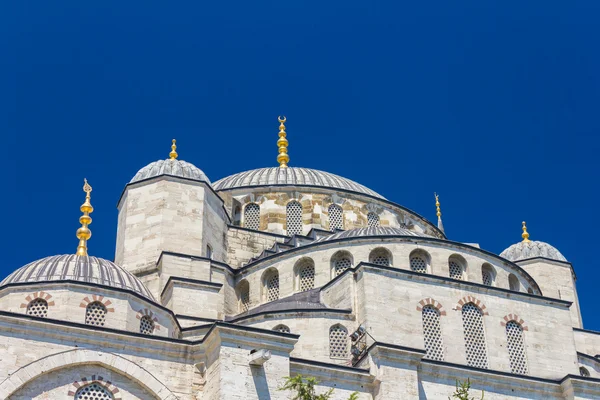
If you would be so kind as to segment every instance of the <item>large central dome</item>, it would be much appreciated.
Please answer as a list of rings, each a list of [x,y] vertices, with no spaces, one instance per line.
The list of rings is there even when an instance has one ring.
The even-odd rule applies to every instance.
[[[214,183],[213,187],[216,191],[233,189],[238,188],[264,186],[310,186],[344,190],[363,194],[383,199],[384,197],[370,189],[358,183],[346,178],[326,172],[307,168],[293,167],[272,167],[270,168],[262,168],[238,173],[224,178]]]

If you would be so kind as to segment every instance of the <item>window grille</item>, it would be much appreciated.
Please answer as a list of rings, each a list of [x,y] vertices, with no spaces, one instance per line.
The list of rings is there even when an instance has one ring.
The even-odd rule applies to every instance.
[[[369,258],[370,263],[383,266],[390,266],[391,264],[390,256],[388,252],[384,249],[380,248],[374,250],[370,253]]]
[[[240,291],[240,299],[241,311],[244,312],[248,311],[250,307],[250,290],[249,285],[247,282],[243,282],[240,286],[239,293]]]
[[[333,204],[330,205],[328,211],[329,217],[330,231],[334,231],[337,229],[343,229],[343,209],[339,205]]]
[[[483,323],[483,317],[479,308],[472,303],[468,303],[462,307],[462,313],[467,364],[470,366],[487,369],[488,367],[486,343],[485,342],[485,335]]]
[[[273,271],[266,277],[265,282],[266,287],[267,301],[273,301],[279,299],[279,275],[277,271]]]
[[[520,291],[520,283],[518,279],[515,275],[511,274],[510,274],[508,279],[509,283],[509,287],[511,291]]]
[[[314,288],[315,276],[315,266],[309,263],[307,263],[300,267],[298,272],[299,278],[299,288],[301,292],[309,290]]]
[[[348,358],[348,334],[347,330],[344,326],[336,325],[331,327],[329,332],[329,336],[330,358]]]
[[[493,281],[491,272],[488,270],[482,268],[482,280],[483,284],[488,286],[492,286]]]
[[[442,340],[440,320],[440,314],[438,310],[431,305],[423,307],[422,312],[422,317],[426,357],[430,359],[443,361],[444,357],[444,353]]]
[[[289,327],[285,325],[281,324],[273,328],[273,331],[275,331],[283,333],[289,333],[291,332]]]
[[[254,230],[259,230],[260,222],[260,208],[258,204],[254,203],[250,203],[245,206],[244,212],[244,224],[246,228]]]
[[[527,362],[525,353],[522,326],[514,321],[509,321],[506,325],[507,342],[511,368],[512,373],[519,374],[527,374],[528,372]]]
[[[152,334],[154,332],[155,326],[154,321],[148,316],[143,316],[140,320],[140,333],[148,335]]]
[[[380,221],[379,217],[376,213],[372,212],[369,212],[367,215],[367,219],[368,227],[371,228],[376,228],[380,226]]]
[[[300,203],[296,201],[292,201],[287,204],[286,209],[287,232],[289,236],[296,234],[302,234],[302,207]]]
[[[102,303],[98,302],[93,302],[87,305],[86,310],[85,323],[89,325],[104,326],[107,312],[106,307]]]
[[[104,387],[96,383],[92,383],[81,388],[76,392],[74,399],[77,400],[113,400],[114,398],[111,392],[110,392]]]
[[[32,300],[29,304],[27,308],[27,314],[32,316],[43,317],[43,318],[47,317],[48,309],[48,304],[46,300],[39,298]]]
[[[459,280],[463,279],[463,275],[462,266],[457,262],[453,260],[449,261],[449,274],[450,278],[455,279],[459,279]]]
[[[410,259],[410,266],[412,271],[420,273],[427,273],[427,264],[423,256],[419,255],[413,255]]]
[[[584,367],[580,367],[579,369],[581,377],[590,377],[590,374],[588,370]]]
[[[335,276],[339,276],[341,274],[346,270],[351,267],[351,260],[348,258],[344,257],[339,259],[335,261]]]

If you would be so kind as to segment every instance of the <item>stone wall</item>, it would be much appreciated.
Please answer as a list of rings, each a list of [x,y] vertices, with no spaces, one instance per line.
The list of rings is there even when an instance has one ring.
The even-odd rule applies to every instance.
[[[230,226],[227,232],[227,262],[230,266],[239,268],[248,262],[252,258],[261,254],[265,249],[269,249],[276,242],[282,242],[287,238],[283,236],[242,229]]]

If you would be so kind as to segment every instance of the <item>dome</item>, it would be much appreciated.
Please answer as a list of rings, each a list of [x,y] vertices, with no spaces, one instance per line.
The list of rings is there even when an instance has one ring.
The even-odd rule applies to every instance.
[[[503,251],[500,256],[511,261],[515,261],[538,257],[542,257],[560,261],[567,261],[565,257],[554,247],[547,243],[538,241],[523,241],[512,245]]]
[[[159,160],[151,163],[139,170],[129,183],[132,183],[158,176],[164,175],[168,175],[203,181],[207,182],[210,186],[211,183],[209,179],[202,170],[192,164],[182,160],[174,159],[168,159],[164,160]]]
[[[123,268],[107,260],[90,256],[72,255],[59,255],[47,257],[28,264],[15,271],[0,282],[0,286],[14,283],[41,282],[67,280],[71,280],[130,290],[154,301],[152,294],[138,278]]]
[[[214,183],[213,187],[216,191],[248,187],[280,185],[301,186],[310,186],[321,187],[331,189],[338,189],[350,191],[375,197],[385,199],[383,196],[362,185],[351,180],[337,175],[322,171],[312,169],[295,167],[274,167],[270,168],[262,168],[238,173],[224,178]]]
[[[340,239],[349,238],[368,237],[379,236],[383,237],[388,236],[404,236],[427,237],[434,237],[423,233],[418,233],[405,228],[379,227],[375,228],[358,228],[344,231],[320,238],[315,242],[323,242]]]

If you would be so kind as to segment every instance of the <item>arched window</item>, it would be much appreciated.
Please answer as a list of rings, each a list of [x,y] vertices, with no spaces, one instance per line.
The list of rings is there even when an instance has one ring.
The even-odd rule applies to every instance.
[[[255,230],[259,230],[260,222],[260,208],[258,204],[254,203],[250,203],[245,206],[244,211],[244,226],[249,229]]]
[[[413,272],[422,273],[427,273],[429,264],[429,256],[425,253],[421,251],[413,251],[410,256],[410,267]]]
[[[472,303],[467,303],[462,308],[462,314],[467,364],[470,366],[487,369],[488,367],[486,342],[485,341],[485,334],[483,322],[483,316],[481,310]]]
[[[43,318],[47,317],[48,311],[48,304],[46,300],[40,298],[36,298],[29,303],[27,309],[27,314],[32,316],[43,317]]]
[[[278,324],[280,325],[275,326],[272,330],[277,332],[286,333],[290,333],[290,328],[287,326],[282,324]]]
[[[369,212],[367,215],[367,224],[369,228],[376,228],[380,226],[380,220],[378,215],[374,212]]]
[[[309,259],[302,259],[296,267],[296,270],[298,282],[297,287],[300,292],[306,291],[314,288],[315,278],[315,269],[313,261]]]
[[[347,329],[343,326],[338,324],[331,327],[329,333],[329,340],[330,358],[348,358],[348,333]]]
[[[513,291],[520,291],[520,283],[518,279],[515,275],[511,273],[508,278],[509,286],[510,290]]]
[[[207,258],[212,260],[213,256],[213,251],[212,247],[208,244],[207,243],[206,252],[206,256]]]
[[[534,294],[534,292],[532,288],[530,286],[527,290],[527,293],[530,294]]]
[[[298,235],[302,234],[302,207],[300,203],[296,201],[292,201],[287,204],[286,208],[286,212],[287,232],[289,236],[296,234]]]
[[[590,374],[588,370],[584,367],[580,367],[579,370],[581,376],[584,377],[590,377]]]
[[[528,372],[527,361],[525,353],[523,335],[523,329],[521,325],[514,321],[509,321],[506,325],[507,342],[511,368],[511,372],[517,374],[527,374]]]
[[[343,229],[343,210],[340,206],[335,204],[331,204],[328,209],[330,231],[334,231],[337,229]]]
[[[494,282],[495,274],[493,267],[489,264],[486,263],[482,265],[482,271],[481,269],[482,277],[482,283],[485,285],[489,286],[493,286]]]
[[[81,387],[76,393],[74,397],[75,400],[113,400],[114,398],[111,392],[106,388],[97,383],[94,383]]]
[[[434,307],[429,305],[422,308],[422,317],[426,357],[430,359],[443,361],[444,357],[444,353],[442,341],[440,318],[440,312]]]
[[[340,251],[333,255],[331,260],[332,270],[332,278],[341,275],[343,272],[352,267],[352,255],[345,251]]]
[[[247,312],[250,307],[250,289],[248,281],[244,280],[238,285],[239,308],[240,312]]]
[[[86,310],[85,323],[89,325],[104,326],[106,317],[107,311],[106,307],[100,302],[96,301],[88,304]]]
[[[149,335],[153,334],[155,327],[154,321],[153,321],[149,316],[145,315],[141,317],[140,322],[140,333],[144,334]]]
[[[391,253],[386,249],[382,248],[379,248],[372,251],[369,256],[369,261],[370,263],[382,266],[390,266],[392,263],[391,257]]]
[[[272,269],[265,274],[264,283],[266,301],[270,302],[279,299],[279,274],[276,269]]]
[[[465,262],[457,256],[451,256],[448,261],[449,269],[449,277],[453,279],[462,280],[464,277],[464,269]]]

